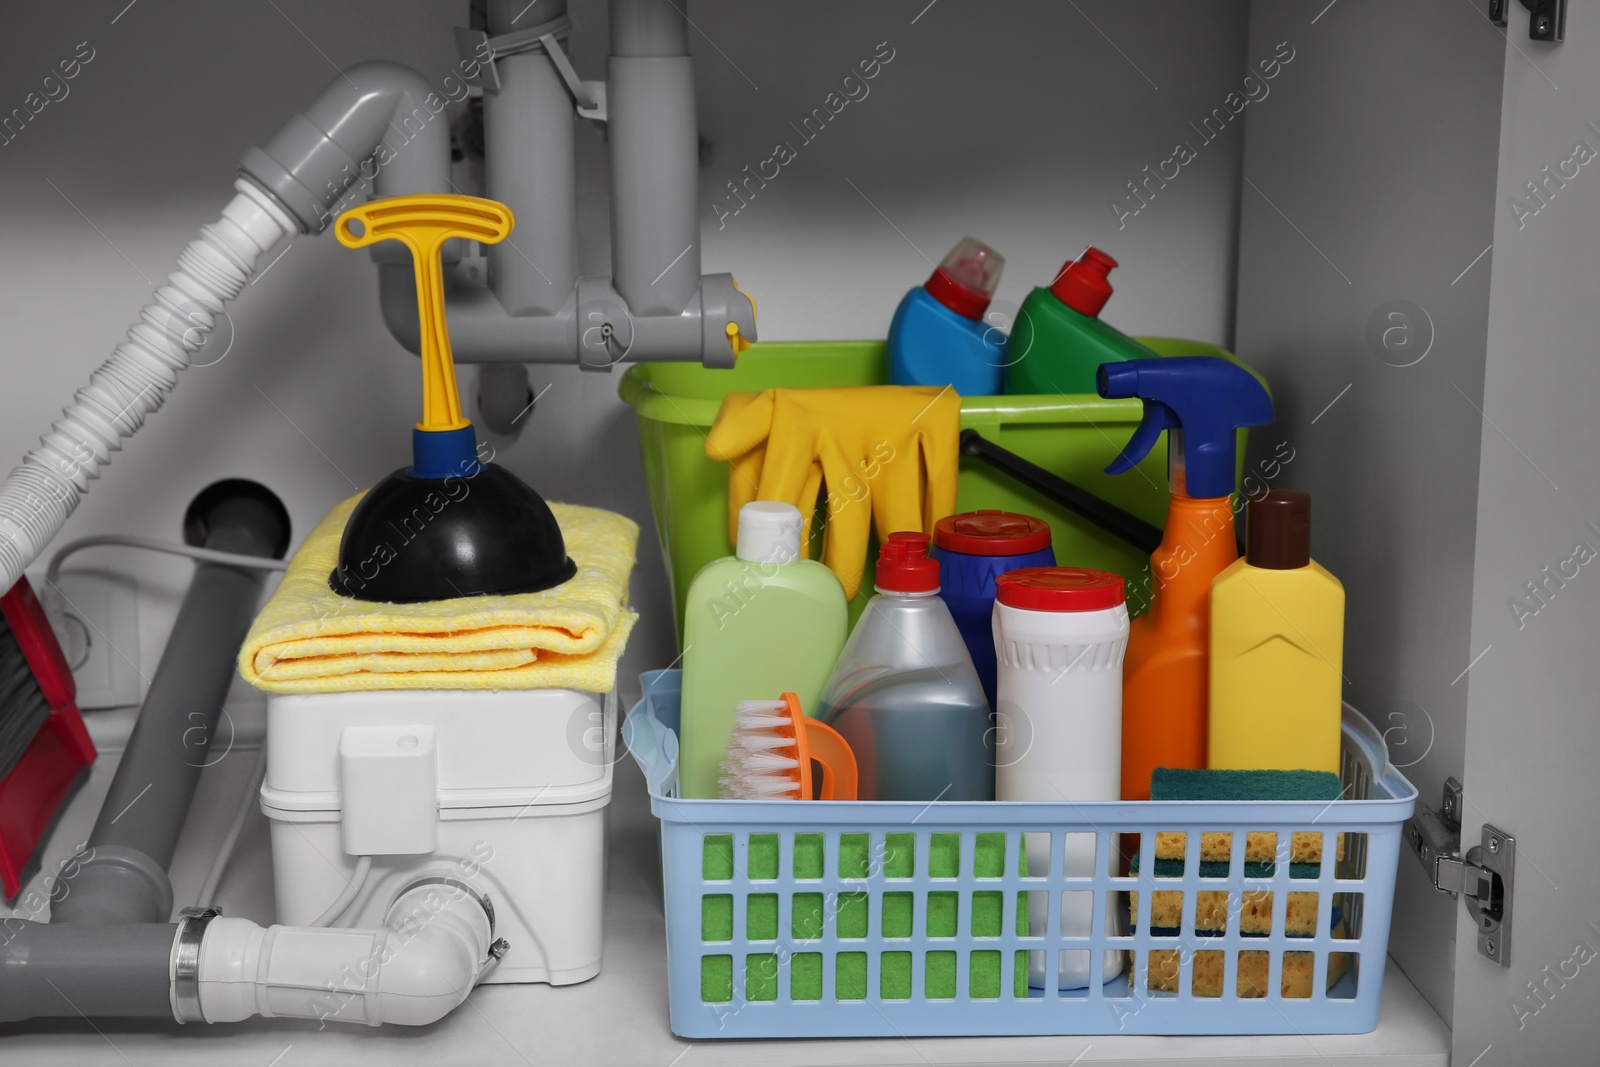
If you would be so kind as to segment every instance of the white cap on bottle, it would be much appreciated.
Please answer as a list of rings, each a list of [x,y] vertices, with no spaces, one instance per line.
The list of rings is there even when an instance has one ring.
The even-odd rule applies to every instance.
[[[738,558],[751,562],[785,564],[797,561],[800,557],[800,545],[802,518],[800,511],[791,504],[769,501],[755,501],[742,506],[739,512],[736,551]]]

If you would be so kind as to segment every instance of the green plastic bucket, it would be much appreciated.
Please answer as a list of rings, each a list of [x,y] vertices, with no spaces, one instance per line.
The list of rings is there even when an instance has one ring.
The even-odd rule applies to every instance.
[[[728,537],[728,465],[705,456],[705,439],[726,393],[781,387],[833,387],[881,384],[886,377],[886,348],[881,340],[759,343],[742,353],[734,369],[709,369],[690,363],[636,363],[622,378],[618,393],[636,409],[652,509],[674,595],[676,631],[681,642],[684,601],[691,579],[704,564],[734,552]],[[1135,471],[1114,476],[1103,473],[1139,423],[1143,408],[1138,400],[1110,400],[1091,394],[962,397],[961,427],[976,429],[989,440],[1160,527],[1165,521],[1167,494],[1164,444],[1153,449]],[[1129,609],[1139,611],[1149,602],[1148,556],[977,459],[962,457],[958,485],[958,510],[994,508],[1036,515],[1050,523],[1058,563],[1121,572],[1129,581]],[[1229,352],[1201,342],[1144,337],[1140,340],[1160,355],[1213,355],[1238,362]],[[851,604],[852,625],[871,594],[873,547],[861,592]]]

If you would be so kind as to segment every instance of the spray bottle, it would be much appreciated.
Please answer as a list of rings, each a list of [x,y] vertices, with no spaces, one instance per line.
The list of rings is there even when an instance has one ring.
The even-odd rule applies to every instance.
[[[1268,424],[1274,417],[1272,401],[1263,384],[1242,366],[1216,357],[1186,356],[1102,364],[1097,373],[1097,391],[1105,398],[1140,398],[1145,403],[1142,422],[1106,473],[1129,472],[1154,446],[1163,430],[1168,431],[1170,504],[1162,543],[1150,558],[1157,589],[1152,607],[1132,623],[1124,665],[1121,796],[1128,800],[1148,799],[1154,767],[1205,768],[1207,755],[1210,590],[1214,578],[1238,558],[1232,501],[1236,477],[1238,428]]]

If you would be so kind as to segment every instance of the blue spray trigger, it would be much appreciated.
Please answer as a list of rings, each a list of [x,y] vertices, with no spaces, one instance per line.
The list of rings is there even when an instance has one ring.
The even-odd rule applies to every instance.
[[[1179,428],[1181,424],[1175,412],[1164,403],[1148,399],[1144,404],[1144,410],[1142,420],[1132,436],[1115,459],[1104,471],[1109,474],[1121,474],[1133,469],[1153,448],[1165,430]]]
[[[1176,356],[1102,364],[1097,371],[1097,392],[1105,398],[1139,398],[1144,401],[1144,418],[1116,461],[1107,468],[1108,474],[1128,471],[1151,450],[1162,430],[1180,430],[1186,496],[1208,499],[1230,496],[1235,487],[1237,458],[1237,429],[1271,423],[1275,415],[1270,395],[1260,381],[1244,367],[1224,359],[1207,356]]]

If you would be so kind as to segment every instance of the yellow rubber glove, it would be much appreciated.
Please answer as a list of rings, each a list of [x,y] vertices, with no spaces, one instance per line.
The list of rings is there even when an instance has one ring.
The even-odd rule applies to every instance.
[[[809,554],[810,522],[821,488],[828,490],[822,558],[853,600],[861,584],[871,528],[875,527],[881,541],[891,532],[917,530],[931,534],[935,521],[954,512],[956,500],[960,397],[950,388],[890,386],[802,389],[781,388],[727,395],[705,444],[708,458],[729,462],[729,539],[736,540],[738,510],[753,499],[794,504],[807,519],[801,549]]]

